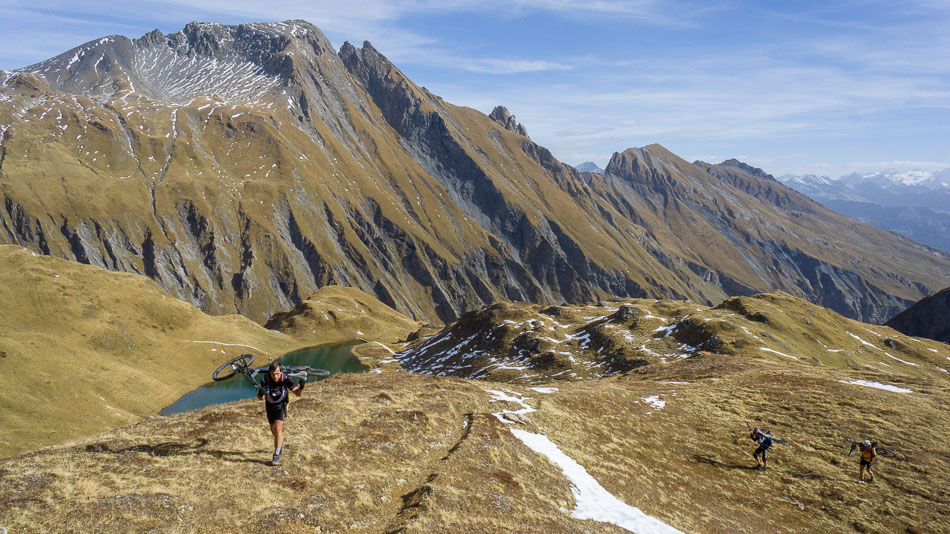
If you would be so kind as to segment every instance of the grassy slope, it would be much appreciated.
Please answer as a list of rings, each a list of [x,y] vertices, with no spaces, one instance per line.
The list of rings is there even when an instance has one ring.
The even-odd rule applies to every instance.
[[[422,327],[423,323],[415,321],[396,311],[358,289],[334,285],[322,287],[289,312],[276,314],[266,324],[267,328],[274,329],[308,343],[319,344],[339,342],[362,338],[391,343],[406,339],[408,335]]]
[[[946,383],[917,379],[908,395],[841,383],[848,371],[784,361],[751,361],[747,358],[706,355],[655,368],[657,372],[562,384],[552,393],[539,393],[522,386],[395,373],[338,376],[315,384],[290,405],[286,453],[280,468],[269,467],[270,442],[260,402],[249,400],[169,417],[155,418],[66,446],[31,452],[0,460],[0,526],[41,531],[190,531],[264,532],[272,529],[327,532],[534,532],[623,532],[612,525],[572,519],[573,498],[566,478],[544,458],[526,449],[492,413],[521,407],[514,403],[492,402],[488,389],[502,389],[524,397],[537,410],[521,428],[546,435],[618,498],[686,532],[940,532],[950,508],[948,448],[943,438],[950,430],[941,406],[950,398]],[[844,438],[876,438],[906,454],[906,460],[880,459],[875,484],[857,485],[857,458],[848,458]],[[755,472],[744,422],[769,426],[793,445],[772,447],[769,472]],[[667,404],[660,410],[643,399],[656,395]]]
[[[175,401],[179,396],[208,381],[211,371],[227,358],[245,351],[274,358],[301,345],[294,338],[270,331],[238,315],[211,317],[161,291],[152,281],[137,275],[110,272],[73,262],[41,256],[15,246],[0,246],[0,367],[5,383],[17,386],[0,388],[0,455],[6,455],[133,423]],[[248,346],[227,346],[193,341],[214,341]]]

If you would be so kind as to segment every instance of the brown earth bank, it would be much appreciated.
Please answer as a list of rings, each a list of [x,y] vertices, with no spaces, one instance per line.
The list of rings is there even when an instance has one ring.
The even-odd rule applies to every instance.
[[[271,440],[260,401],[248,400],[168,417],[159,416],[84,440],[0,459],[0,525],[10,532],[297,532],[625,532],[612,524],[571,518],[574,499],[566,476],[546,458],[529,449],[509,431],[514,427],[545,435],[617,498],[684,532],[947,532],[946,518],[950,512],[950,453],[945,405],[950,398],[948,380],[883,376],[791,361],[700,353],[683,360],[597,380],[558,382],[545,388],[395,372],[336,376],[315,384],[290,404],[282,464],[270,467]],[[904,459],[878,458],[874,483],[857,484],[858,459],[848,457],[848,439],[872,438],[903,454]],[[768,472],[756,471],[746,424],[768,427],[791,445],[771,447]],[[913,392],[903,393],[848,383],[859,378],[896,384]],[[492,414],[519,410],[528,405],[537,411],[499,418]]]

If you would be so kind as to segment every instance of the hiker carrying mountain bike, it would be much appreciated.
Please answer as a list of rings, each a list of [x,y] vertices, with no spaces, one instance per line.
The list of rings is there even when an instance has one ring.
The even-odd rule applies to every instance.
[[[278,361],[272,361],[269,366],[267,374],[263,376],[258,388],[257,399],[265,399],[265,406],[270,429],[274,437],[274,445],[275,449],[272,460],[272,465],[278,465],[282,451],[283,437],[283,423],[286,416],[289,399],[289,393],[292,392],[299,397],[302,393],[306,381],[302,378],[296,386],[291,378],[283,374],[282,364]]]
[[[873,462],[877,455],[876,444],[867,439],[862,443],[860,445],[861,454],[860,465],[860,476],[859,483],[864,483],[864,474],[865,468],[870,476],[869,482],[873,482],[874,476],[872,469]],[[852,453],[854,448],[852,445]]]
[[[758,447],[753,454],[753,456],[756,460],[758,465],[758,469],[763,471],[767,469],[767,454],[768,450],[772,445],[773,438],[757,428],[755,428],[750,431],[750,436],[752,440],[758,443]],[[762,458],[760,463],[758,455],[761,454]]]

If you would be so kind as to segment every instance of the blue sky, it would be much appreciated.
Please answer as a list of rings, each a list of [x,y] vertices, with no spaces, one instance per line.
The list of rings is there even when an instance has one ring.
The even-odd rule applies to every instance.
[[[950,2],[945,0],[804,2],[708,2],[649,0],[531,0],[299,1],[264,3],[240,0],[102,1],[3,0],[0,4],[0,69],[10,70],[44,60],[83,43],[113,33],[135,38],[155,28],[171,34],[193,20],[227,23],[305,19],[319,26],[337,48],[346,40],[358,46],[367,39],[417,83],[450,102],[488,112],[497,104],[505,105],[527,129],[530,136],[568,164],[591,160],[604,167],[613,152],[657,142],[690,161],[698,159],[713,163],[735,157],[775,175],[815,173],[835,177],[854,171],[877,171],[885,168],[934,170],[950,167]]]

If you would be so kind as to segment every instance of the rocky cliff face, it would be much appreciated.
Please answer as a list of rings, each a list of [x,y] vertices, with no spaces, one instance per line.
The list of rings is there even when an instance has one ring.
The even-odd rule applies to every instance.
[[[491,116],[452,105],[416,85],[367,42],[359,49],[347,43],[337,53],[317,28],[300,20],[282,23],[233,26],[193,23],[174,35],[153,32],[135,40],[108,36],[41,63],[0,77],[0,242],[21,244],[41,253],[151,277],[165,289],[211,313],[238,312],[260,321],[295,305],[318,288],[333,284],[359,288],[411,317],[446,321],[498,299],[551,303],[591,301],[605,296],[683,298],[711,304],[727,296],[779,288],[826,304],[851,317],[877,321],[950,281],[949,257],[843,219],[818,223],[827,213],[740,164],[690,165],[657,146],[617,154],[604,176],[579,173],[530,140],[507,110],[497,107]]]

